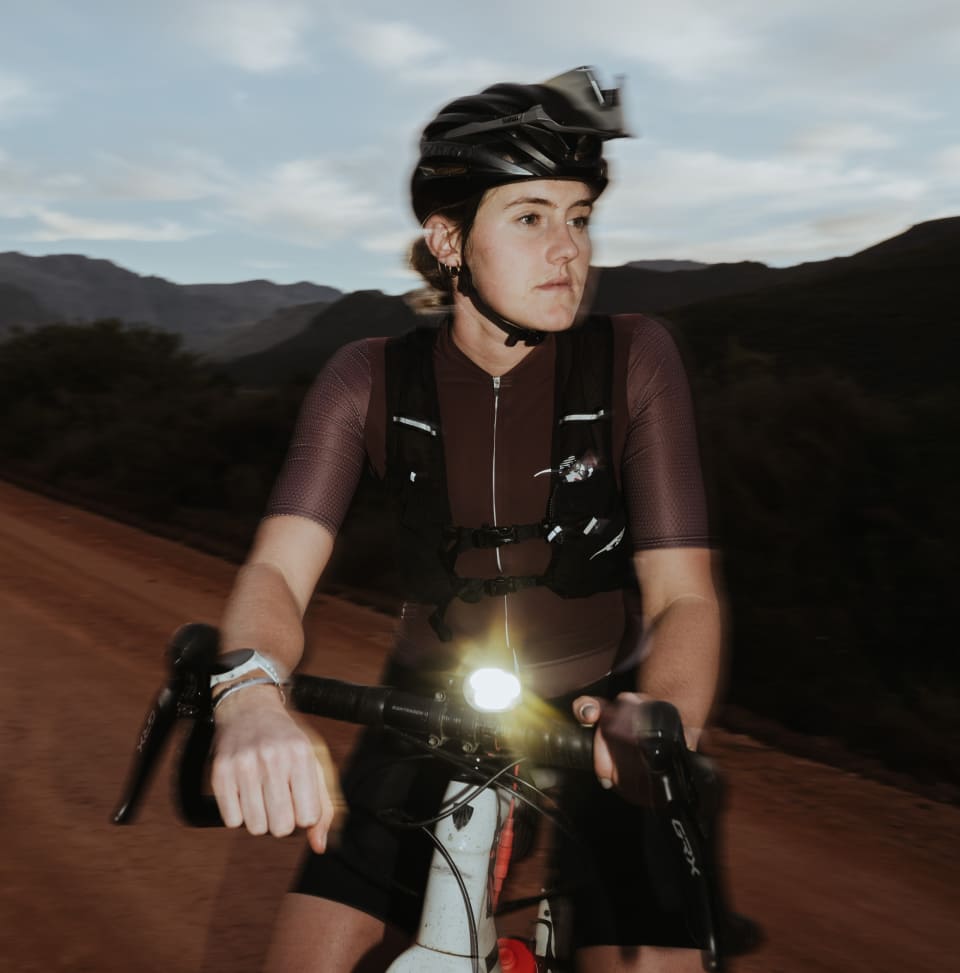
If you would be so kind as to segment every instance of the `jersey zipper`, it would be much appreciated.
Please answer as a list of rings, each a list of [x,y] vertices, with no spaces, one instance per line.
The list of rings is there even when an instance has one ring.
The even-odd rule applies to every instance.
[[[498,526],[496,489],[497,485],[497,446],[498,426],[501,380],[499,376],[492,376],[493,390],[493,446],[491,471],[492,525]],[[504,634],[505,645],[512,655],[514,670],[519,675],[519,664],[515,650],[512,645],[510,635],[508,596],[504,595],[503,600]],[[497,545],[495,552],[498,573],[503,576],[503,567],[501,559],[501,549]]]
[[[491,468],[491,482],[492,520],[493,526],[498,526],[497,515],[496,486],[497,444],[498,422],[500,387],[500,377],[495,375],[492,379],[493,387],[493,444]],[[500,550],[498,546],[495,550],[498,569],[502,572],[502,567],[500,559]]]

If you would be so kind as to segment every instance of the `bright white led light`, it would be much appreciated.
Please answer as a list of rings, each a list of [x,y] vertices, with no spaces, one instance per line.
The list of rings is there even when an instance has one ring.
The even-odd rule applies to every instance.
[[[516,675],[497,668],[481,668],[472,672],[464,682],[464,695],[470,705],[475,709],[482,712],[504,712],[514,707],[520,699],[521,691],[520,682]]]

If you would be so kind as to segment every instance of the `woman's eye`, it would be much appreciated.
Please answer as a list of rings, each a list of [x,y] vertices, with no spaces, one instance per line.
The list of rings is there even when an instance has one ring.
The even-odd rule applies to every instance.
[[[590,217],[588,215],[575,217],[568,221],[571,226],[578,229],[586,229],[590,221]]]
[[[524,214],[518,218],[518,222],[526,226],[536,226],[539,222],[539,215],[534,213],[527,213],[529,214]]]

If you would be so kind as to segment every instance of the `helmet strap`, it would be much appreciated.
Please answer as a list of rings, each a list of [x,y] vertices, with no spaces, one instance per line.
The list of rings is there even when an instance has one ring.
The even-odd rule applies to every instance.
[[[525,328],[501,316],[485,302],[473,284],[472,274],[464,261],[460,266],[456,281],[457,290],[470,301],[479,313],[507,335],[505,346],[512,347],[521,342],[530,347],[538,346],[546,336],[546,332]]]

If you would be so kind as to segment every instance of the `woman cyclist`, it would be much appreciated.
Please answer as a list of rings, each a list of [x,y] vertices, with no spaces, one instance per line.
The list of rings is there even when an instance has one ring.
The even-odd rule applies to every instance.
[[[305,401],[288,457],[222,620],[226,672],[214,688],[217,735],[212,784],[226,824],[281,836],[305,827],[311,851],[280,913],[267,966],[272,971],[382,970],[414,934],[431,847],[382,823],[375,809],[398,807],[427,818],[443,790],[434,761],[410,762],[376,732],[366,733],[342,781],[350,813],[336,847],[326,847],[332,816],[331,788],[308,740],[272,686],[297,666],[303,650],[302,618],[366,463],[383,483],[397,522],[396,551],[408,590],[384,680],[406,686],[429,684],[430,674],[457,668],[479,650],[517,669],[527,688],[587,724],[622,690],[668,700],[679,709],[693,749],[706,722],[718,680],[721,623],[688,388],[676,348],[662,326],[642,316],[585,316],[591,257],[589,215],[608,182],[603,143],[625,135],[617,90],[602,90],[590,68],[580,68],[538,85],[500,84],[448,104],[424,130],[412,183],[413,208],[422,228],[411,262],[452,309],[439,329],[397,339],[369,339],[344,346],[325,366]],[[574,891],[573,934],[579,970],[693,971],[701,957],[685,930],[675,892],[658,861],[661,841],[644,816],[610,789],[618,773],[598,730],[595,783],[565,797],[585,842],[559,848],[557,866]]]

